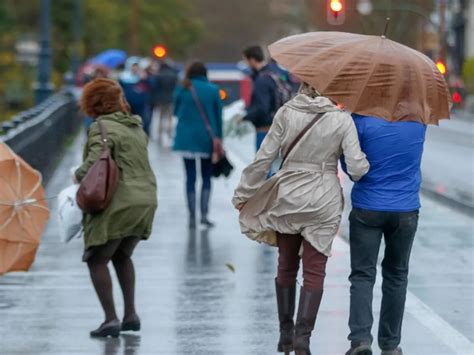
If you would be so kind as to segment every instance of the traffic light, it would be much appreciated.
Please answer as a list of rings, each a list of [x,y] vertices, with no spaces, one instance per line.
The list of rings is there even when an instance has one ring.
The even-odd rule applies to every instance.
[[[334,25],[340,25],[344,24],[345,20],[345,1],[343,0],[327,0],[327,20],[329,24]]]
[[[462,103],[462,98],[463,100],[461,93],[458,91],[454,91],[452,94],[452,99],[453,103],[457,105],[461,105]]]
[[[439,60],[436,62],[436,66],[440,73],[444,75],[447,73],[447,69],[446,65],[443,60]]]
[[[152,51],[154,56],[158,59],[163,59],[166,57],[167,53],[167,51],[166,47],[160,44],[159,44],[155,46],[154,46]]]

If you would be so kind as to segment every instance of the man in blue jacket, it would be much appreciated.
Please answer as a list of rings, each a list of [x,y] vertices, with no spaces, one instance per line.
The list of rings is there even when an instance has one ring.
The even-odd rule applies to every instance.
[[[272,67],[265,59],[264,52],[260,46],[251,46],[243,51],[243,55],[248,65],[252,69],[253,88],[250,105],[247,109],[247,115],[242,119],[252,123],[256,129],[256,149],[259,149],[273,121],[273,117],[279,108],[276,101],[277,93],[277,84],[271,74],[273,73],[277,75]]]
[[[407,288],[410,253],[416,232],[420,205],[419,193],[421,181],[421,173],[420,168],[426,129],[426,125],[415,122],[388,122],[379,118],[352,114],[357,128],[361,147],[370,163],[370,170],[361,180],[355,183],[352,192],[352,210],[350,216],[350,242],[351,260],[350,317],[349,321],[351,348],[345,355],[371,355],[373,314],[372,310],[373,288],[376,277],[378,256],[382,238],[385,242],[385,250],[382,265],[382,301],[378,334],[378,342],[383,355],[401,355],[402,351],[399,346],[401,339],[401,331]]]

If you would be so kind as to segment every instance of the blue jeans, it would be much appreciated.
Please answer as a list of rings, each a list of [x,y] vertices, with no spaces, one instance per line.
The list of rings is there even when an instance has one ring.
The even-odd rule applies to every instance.
[[[148,136],[150,135],[150,131],[153,115],[152,107],[149,105],[145,105],[142,116],[143,126],[143,127],[145,131]]]
[[[196,159],[189,159],[185,158],[184,161],[186,173],[186,191],[189,193],[195,193],[195,187],[197,175],[196,163]],[[200,158],[201,166],[202,189],[210,190],[211,188],[212,168],[213,170],[211,159],[206,159]]]
[[[372,304],[374,287],[377,270],[377,260],[383,235],[385,242],[385,251],[382,263],[382,274],[383,278],[382,289],[382,302],[380,314],[378,337],[379,346],[383,350],[394,350],[400,344],[402,323],[403,319],[408,280],[409,261],[418,221],[418,211],[408,212],[388,212],[372,211],[354,208],[349,217],[350,227],[351,274],[349,278],[351,284],[350,293],[350,311],[349,326],[351,331],[349,337],[354,347],[363,342],[372,343],[371,329],[373,324]]]
[[[202,186],[200,199],[201,215],[202,218],[207,218],[208,213],[211,187],[211,181],[213,168],[211,159],[200,158],[201,168]],[[191,217],[194,218],[195,214],[196,198],[196,180],[197,176],[196,167],[196,159],[190,159],[184,158],[184,161],[186,173],[186,187],[188,206],[189,212]]]

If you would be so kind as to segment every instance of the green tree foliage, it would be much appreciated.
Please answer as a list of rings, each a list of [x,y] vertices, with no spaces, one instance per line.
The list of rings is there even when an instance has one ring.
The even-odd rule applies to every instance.
[[[161,43],[168,47],[171,56],[177,59],[185,59],[189,53],[192,46],[199,40],[204,29],[204,23],[199,19],[193,15],[194,1],[184,0],[160,0],[159,2],[153,1],[140,1],[139,31],[140,35],[139,40],[139,45],[140,53],[147,55],[149,54],[153,44]],[[127,31],[131,30],[127,27]]]
[[[31,22],[33,16],[27,16],[23,11],[24,7],[21,2],[17,7],[14,1],[6,0],[0,1],[0,31],[2,34],[0,37],[0,72],[2,76],[0,83],[0,104],[1,110],[0,121],[9,119],[14,112],[26,108],[32,104],[33,97],[32,92],[32,84],[34,76],[30,67],[17,62],[15,46],[17,40],[28,37],[18,31],[17,25],[20,19],[26,23]]]
[[[151,49],[155,43],[162,42],[170,49],[171,54],[179,58],[185,56],[191,45],[197,41],[203,29],[202,23],[191,15],[193,7],[191,2],[184,0],[162,0],[158,1],[136,0],[138,4],[138,24],[136,29],[131,28],[130,13],[130,6],[133,0],[81,0],[81,10],[80,23],[82,38],[80,47],[82,59],[86,59],[106,49],[113,48],[128,50],[130,37],[132,30],[137,31],[139,42],[138,55],[147,56],[151,54]],[[75,0],[52,0],[52,33],[53,67],[55,72],[63,73],[70,68],[71,57],[74,46],[73,35],[73,23],[76,19],[74,8]],[[3,46],[12,46],[17,39],[28,34],[38,38],[39,0],[2,0],[0,7],[0,28],[9,38],[2,41]]]
[[[131,33],[135,33],[138,41],[137,55],[150,56],[152,47],[157,43],[162,43],[168,47],[170,55],[177,60],[187,56],[192,46],[199,39],[204,27],[202,22],[193,15],[193,2],[186,0],[81,0],[81,13],[78,17],[75,11],[75,0],[51,0],[52,42],[53,81],[59,85],[65,72],[71,68],[71,58],[76,47],[73,32],[74,21],[79,20],[81,31],[81,41],[78,47],[81,59],[85,60],[106,49],[115,48],[128,51]],[[16,61],[15,45],[18,40],[26,38],[39,39],[39,29],[40,0],[0,0],[0,30],[2,34],[0,41],[0,71],[2,75],[0,86],[0,103],[5,100],[5,93],[8,87],[20,87],[31,96],[32,92],[31,86],[35,78],[35,67],[27,68]],[[132,3],[136,3],[138,8],[136,26],[132,25],[130,9]]]
[[[464,64],[463,71],[463,79],[465,83],[466,88],[469,94],[474,95],[474,57],[470,57]]]
[[[133,54],[145,56],[150,56],[153,45],[159,42],[163,43],[170,49],[171,55],[179,58],[185,55],[189,46],[198,39],[202,29],[202,24],[190,16],[191,6],[188,0],[162,0],[158,1],[136,0],[138,5],[137,24],[135,29],[131,20],[130,6],[133,0],[82,0],[82,32],[81,53],[83,58],[88,58],[106,49],[113,48],[128,50],[132,31],[136,31],[138,39],[138,52]],[[66,68],[68,63],[59,63],[64,58],[69,59],[71,54],[73,6],[74,0],[53,0],[53,9],[55,33],[54,39],[59,42],[55,48],[56,53],[55,60],[60,64],[62,69]]]

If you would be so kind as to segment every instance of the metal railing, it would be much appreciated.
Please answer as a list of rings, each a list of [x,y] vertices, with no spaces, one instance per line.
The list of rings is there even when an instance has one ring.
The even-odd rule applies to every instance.
[[[42,173],[44,181],[47,182],[52,175],[57,164],[61,158],[67,142],[77,131],[81,124],[77,101],[72,93],[64,91],[50,97],[37,106],[16,115],[9,121],[4,122],[0,128],[0,141],[4,142],[34,168]]]

